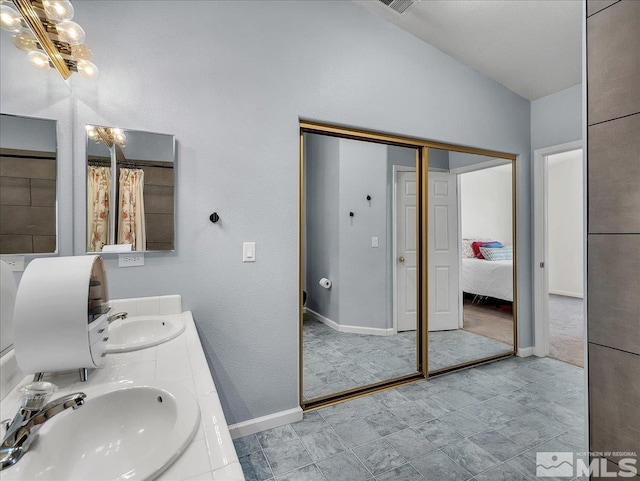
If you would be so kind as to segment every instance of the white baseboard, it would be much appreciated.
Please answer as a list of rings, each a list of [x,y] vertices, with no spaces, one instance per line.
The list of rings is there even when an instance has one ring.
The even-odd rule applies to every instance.
[[[546,357],[548,356],[548,352],[545,353],[543,349],[540,348],[540,349],[536,346],[534,346],[533,349],[533,355],[537,357]]]
[[[519,348],[516,354],[519,357],[529,357],[533,355],[534,355],[534,347],[528,347],[524,348]]]
[[[229,426],[229,431],[233,439],[239,438],[284,425],[300,421],[303,419],[303,412],[300,406],[292,409],[275,413],[234,424]]]
[[[307,307],[304,307],[304,313],[308,314],[317,320],[337,331],[340,331],[340,325],[334,321],[326,317]]]
[[[578,293],[562,291],[553,290],[549,290],[549,294],[557,295],[562,296],[578,298],[582,299],[584,297],[582,293]]]
[[[390,336],[394,334],[394,328],[389,328],[385,329],[381,328],[377,328],[345,325],[339,324],[309,308],[304,307],[304,312],[310,315],[319,321],[335,330],[339,332],[384,336]]]
[[[375,328],[363,327],[357,326],[341,325],[339,329],[340,332],[361,334],[383,336],[390,336],[394,334],[393,328],[381,329],[383,328]]]

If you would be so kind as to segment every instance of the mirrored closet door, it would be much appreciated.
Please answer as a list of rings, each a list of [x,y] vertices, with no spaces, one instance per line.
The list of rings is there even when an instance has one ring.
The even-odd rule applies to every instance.
[[[515,155],[303,121],[300,123],[300,405],[306,410],[429,376],[513,355],[517,349],[515,238]]]
[[[515,177],[514,167],[512,159],[439,149],[429,149],[428,194],[428,262],[429,266],[428,311],[428,373],[435,373],[515,353],[516,336],[515,307],[514,221],[515,201],[513,186]]]
[[[302,404],[307,404],[407,376],[420,375],[421,368],[418,353],[417,280],[419,252],[417,163],[421,158],[421,150],[415,147],[389,144],[378,140],[373,141],[302,129],[301,275],[302,299],[301,314]]]

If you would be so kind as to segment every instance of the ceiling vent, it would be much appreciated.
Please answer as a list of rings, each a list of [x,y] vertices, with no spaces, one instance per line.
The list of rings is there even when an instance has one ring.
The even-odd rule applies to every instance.
[[[400,14],[404,13],[407,9],[413,5],[418,0],[378,0]]]

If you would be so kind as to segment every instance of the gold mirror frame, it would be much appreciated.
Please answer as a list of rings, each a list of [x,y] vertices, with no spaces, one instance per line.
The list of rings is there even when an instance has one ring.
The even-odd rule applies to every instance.
[[[299,119],[299,243],[298,262],[299,352],[299,404],[305,412],[424,379],[488,362],[513,356],[517,351],[517,245],[516,162],[517,156],[513,154],[450,144],[422,139],[360,129],[333,124]],[[417,318],[416,343],[417,347],[416,372],[305,401],[303,394],[303,311],[302,294],[303,290],[304,216],[304,133],[316,134],[416,149],[417,213],[416,219],[418,239],[417,284]],[[514,336],[513,351],[496,355],[429,372],[428,367],[428,255],[428,234],[427,230],[428,222],[428,160],[429,148],[480,155],[509,160],[512,166],[512,201],[514,261],[513,266],[513,279],[514,299],[513,304]]]

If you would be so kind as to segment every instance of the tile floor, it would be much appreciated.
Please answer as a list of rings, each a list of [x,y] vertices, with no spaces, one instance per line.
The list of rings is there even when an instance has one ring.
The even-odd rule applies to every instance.
[[[586,452],[584,444],[584,374],[581,368],[548,358],[513,358],[404,386],[307,413],[302,421],[233,440],[247,480],[300,481],[466,481],[535,481],[536,452],[561,451]]]
[[[304,395],[306,400],[416,372],[416,331],[403,332],[393,336],[382,336],[341,333],[310,317],[305,317],[303,341],[304,357]],[[461,330],[432,332],[429,335],[429,361],[431,370],[447,367],[497,354],[508,352],[513,348],[509,345],[484,336]]]
[[[585,334],[584,309],[584,299],[555,295],[549,295],[549,357],[581,367],[584,366],[584,340]]]
[[[430,332],[428,337],[429,351],[429,370],[432,371],[442,368],[454,366],[462,363],[513,351],[513,345],[504,343],[497,340],[464,330],[453,330],[451,331],[442,331]]]

